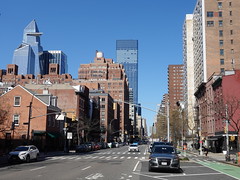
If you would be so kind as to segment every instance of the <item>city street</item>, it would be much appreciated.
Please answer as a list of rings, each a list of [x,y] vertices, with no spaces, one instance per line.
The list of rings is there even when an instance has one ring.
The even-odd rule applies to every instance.
[[[240,179],[239,173],[240,168],[231,165],[219,163],[214,160],[208,159],[194,155],[189,155],[190,161],[181,161],[181,172],[163,171],[148,172],[148,160],[147,145],[140,145],[140,152],[128,152],[127,145],[119,148],[105,149],[82,154],[71,153],[64,155],[59,155],[42,157],[38,162],[16,164],[0,168],[0,179],[11,180],[19,179],[17,180],[38,179],[50,180],[58,179],[83,180],[87,179],[112,180],[145,180],[149,179],[174,180],[179,180],[183,179],[196,180],[200,179],[203,180],[218,180],[223,179],[225,180]]]

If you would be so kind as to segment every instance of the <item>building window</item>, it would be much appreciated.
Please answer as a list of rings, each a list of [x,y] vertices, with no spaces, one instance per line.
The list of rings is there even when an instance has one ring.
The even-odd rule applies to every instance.
[[[233,21],[231,19],[230,21],[230,25],[232,25]]]
[[[230,30],[230,35],[233,35],[233,30]]]
[[[234,49],[231,49],[231,54],[234,54]]]
[[[14,106],[20,106],[21,97],[17,96],[15,96],[14,99]]]
[[[213,17],[214,13],[212,11],[208,11],[207,13],[207,17]]]
[[[222,2],[218,2],[218,8],[221,9],[222,7]]]
[[[224,54],[224,49],[220,49],[220,55],[223,56]]]
[[[232,16],[232,11],[229,11],[229,15]]]
[[[223,30],[219,30],[219,37],[222,37],[223,35]]]
[[[16,114],[14,116],[13,114],[13,119],[14,125],[19,125],[19,122],[20,116]]]
[[[207,21],[207,27],[213,27],[214,25],[214,21]]]
[[[234,41],[232,40],[234,39],[231,39],[231,43],[232,45]]]
[[[220,65],[224,65],[224,59],[220,59]]]
[[[224,68],[220,68],[220,71],[222,75],[225,71],[225,69]]]
[[[222,17],[222,11],[219,11],[218,13],[219,17]]]
[[[219,20],[219,27],[222,27],[223,25],[223,21],[221,20]]]
[[[222,46],[223,46],[224,42],[223,40],[219,40],[219,45]]]
[[[232,2],[229,2],[229,7],[233,6],[232,5]]]

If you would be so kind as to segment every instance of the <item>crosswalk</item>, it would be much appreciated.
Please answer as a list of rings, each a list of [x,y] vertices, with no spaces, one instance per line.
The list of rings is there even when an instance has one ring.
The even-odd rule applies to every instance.
[[[121,154],[115,153],[97,153],[99,154],[85,155],[65,155],[59,156],[47,157],[46,160],[71,160],[75,161],[82,160],[98,160],[96,159],[103,160],[145,160],[147,159],[146,156],[141,156],[141,153],[132,153],[128,154],[119,153]]]

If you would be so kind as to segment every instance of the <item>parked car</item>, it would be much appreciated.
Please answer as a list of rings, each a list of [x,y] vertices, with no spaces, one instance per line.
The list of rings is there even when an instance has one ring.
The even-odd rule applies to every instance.
[[[135,151],[139,152],[140,150],[139,151],[139,146],[136,144],[130,144],[128,150],[130,152],[134,151],[137,152]]]
[[[89,150],[88,146],[85,144],[79,144],[81,145],[77,145],[75,149],[76,154],[77,153],[84,152],[88,152]]]
[[[14,150],[9,153],[8,159],[9,163],[11,163],[15,161],[22,161],[29,162],[34,159],[35,160],[37,161],[39,156],[39,151],[37,147],[33,145],[30,145],[26,146],[19,146],[14,149]]]
[[[149,171],[151,171],[154,169],[171,169],[180,170],[180,162],[178,154],[179,154],[173,146],[165,145],[156,145],[152,148],[152,152],[149,157]]]
[[[86,142],[85,144],[87,145],[90,150],[90,151],[94,151],[95,150],[94,147],[94,143],[90,142]]]
[[[94,143],[94,150],[100,150],[100,145],[98,143]]]

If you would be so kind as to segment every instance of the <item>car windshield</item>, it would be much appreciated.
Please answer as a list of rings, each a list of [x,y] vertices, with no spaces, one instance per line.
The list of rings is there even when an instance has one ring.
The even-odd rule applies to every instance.
[[[15,148],[14,152],[15,151],[26,151],[30,148],[27,147],[22,146]]]
[[[174,148],[172,147],[156,147],[153,149],[153,153],[158,153],[171,154],[175,153]]]
[[[137,145],[135,144],[131,144],[130,147],[137,147]]]

